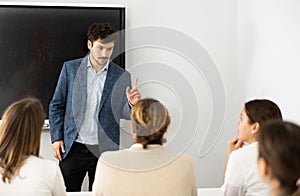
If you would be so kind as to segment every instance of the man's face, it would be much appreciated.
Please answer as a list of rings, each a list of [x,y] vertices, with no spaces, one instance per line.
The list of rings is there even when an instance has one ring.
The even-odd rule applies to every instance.
[[[92,64],[92,66],[98,66],[103,67],[107,62],[110,58],[113,52],[114,44],[114,42],[102,43],[102,41],[100,38],[92,43],[89,39],[88,43],[88,47],[90,51],[90,60]]]

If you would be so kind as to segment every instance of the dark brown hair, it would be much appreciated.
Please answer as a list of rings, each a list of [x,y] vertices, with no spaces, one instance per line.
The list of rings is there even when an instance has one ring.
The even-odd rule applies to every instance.
[[[259,148],[259,157],[264,159],[271,169],[271,178],[275,178],[279,181],[283,195],[290,195],[296,192],[297,188],[296,183],[300,176],[300,127],[295,124],[288,122],[283,122],[278,120],[276,121],[269,121],[262,127],[258,136]]]
[[[271,119],[277,119],[282,120],[282,115],[280,110],[278,106],[273,102],[269,100],[265,99],[254,99],[256,100],[252,100],[245,103],[245,111],[249,119],[249,123],[252,124],[256,122],[258,122],[260,126],[261,126],[266,122]]]
[[[142,144],[144,148],[147,148],[147,144],[158,144],[162,145],[163,141],[163,136],[167,129],[170,123],[170,119],[168,111],[165,106],[158,101],[154,99],[149,98],[140,100],[135,104],[131,110],[131,120],[136,132],[136,136],[135,141]]]
[[[87,39],[91,41],[93,45],[93,42],[99,40],[97,39],[101,39],[102,43],[115,42],[117,38],[115,31],[110,24],[102,23],[93,23],[88,29],[87,35]]]
[[[38,99],[34,98],[27,98],[20,100],[13,103],[6,109],[3,115],[2,122],[0,126],[0,166],[2,169],[2,181],[10,183],[12,179],[16,174],[26,158],[31,155],[39,156],[40,144],[40,139],[42,128],[44,121],[45,115],[42,104]]]

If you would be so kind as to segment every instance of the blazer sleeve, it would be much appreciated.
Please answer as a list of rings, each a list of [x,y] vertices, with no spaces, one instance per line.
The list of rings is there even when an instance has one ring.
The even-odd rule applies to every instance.
[[[124,80],[124,85],[125,83],[124,90],[123,101],[124,105],[123,108],[122,115],[121,119],[122,118],[129,120],[130,118],[130,116],[131,106],[130,106],[128,98],[127,99],[126,88],[128,87],[132,88],[131,81],[131,77],[130,73],[126,71],[124,75],[125,75]]]
[[[49,119],[50,127],[51,141],[52,143],[58,140],[63,140],[63,132],[64,118],[66,106],[68,82],[68,79],[66,65],[64,62],[58,81],[56,88],[54,92],[52,100],[50,101],[49,110]]]

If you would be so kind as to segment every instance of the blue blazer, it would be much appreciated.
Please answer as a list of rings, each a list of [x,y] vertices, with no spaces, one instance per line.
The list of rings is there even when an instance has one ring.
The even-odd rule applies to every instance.
[[[61,155],[64,159],[70,150],[76,138],[84,116],[87,94],[87,71],[88,55],[83,58],[77,59],[65,62],[62,68],[54,94],[49,106],[49,117],[51,140],[52,143],[58,140],[63,140],[64,142],[66,152]],[[99,122],[99,130],[98,137],[100,152],[101,153],[108,150],[118,150],[120,135],[119,126],[121,118],[129,119],[130,107],[127,100],[126,91],[127,86],[131,87],[131,76],[127,71],[112,62],[110,62],[107,72],[107,76],[105,82],[99,107],[99,112],[98,116]]]

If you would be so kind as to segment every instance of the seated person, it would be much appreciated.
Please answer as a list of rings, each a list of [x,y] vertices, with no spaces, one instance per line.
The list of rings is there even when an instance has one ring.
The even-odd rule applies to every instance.
[[[225,168],[224,183],[221,188],[221,195],[232,196],[245,196],[249,195],[254,196],[263,196],[268,195],[269,191],[268,185],[259,177],[257,169],[258,146],[257,137],[261,126],[271,119],[278,119],[282,120],[281,112],[278,106],[272,101],[264,99],[256,99],[245,103],[240,115],[240,119],[238,123],[238,136],[228,142],[227,165]],[[245,146],[245,143],[250,144]]]
[[[0,127],[0,173],[1,178],[0,183],[0,195],[7,195],[54,196],[62,196],[66,195],[65,187],[62,175],[58,166],[56,163],[48,160],[44,160],[39,157],[40,145],[40,139],[45,116],[41,102],[35,98],[26,98],[13,103],[7,108],[2,117],[2,121]]]
[[[117,151],[103,153],[99,159],[96,171],[95,180],[93,186],[93,195],[118,196],[122,195],[139,196],[143,195],[156,196],[192,196],[197,195],[197,191],[193,165],[192,160],[186,154],[170,152],[162,146],[164,139],[163,137],[167,130],[170,120],[168,111],[163,104],[156,100],[152,99],[142,99],[135,104],[131,110],[131,125],[132,133],[135,143],[128,149]]]
[[[270,185],[271,189],[271,196],[300,196],[300,137],[300,127],[292,123],[286,122],[272,121],[267,123],[262,127],[258,137],[259,147],[259,152],[258,165],[259,173],[266,182]]]

